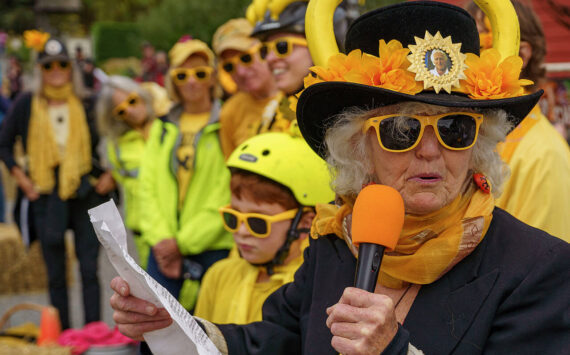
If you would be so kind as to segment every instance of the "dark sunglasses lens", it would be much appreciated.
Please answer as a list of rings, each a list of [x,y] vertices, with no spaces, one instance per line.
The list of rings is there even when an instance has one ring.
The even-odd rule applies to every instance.
[[[252,56],[249,54],[245,54],[240,57],[241,62],[245,64],[247,64],[251,62],[252,60]]]
[[[198,79],[205,79],[207,77],[207,73],[204,71],[196,71],[195,74]]]
[[[176,78],[181,81],[185,80],[187,76],[186,73],[178,73],[177,75],[176,73]]]
[[[45,70],[50,70],[52,67],[52,63],[45,63],[44,62],[43,67]]]
[[[223,66],[223,68],[226,72],[231,73],[233,70],[233,64],[231,63],[225,63]]]
[[[249,226],[252,231],[258,234],[263,234],[267,233],[267,222],[264,220],[260,218],[251,217],[247,219],[247,222]]]
[[[118,111],[117,114],[118,116],[122,117],[126,114],[126,110],[122,109]]]
[[[387,149],[396,150],[403,150],[412,146],[418,139],[421,129],[421,124],[417,119],[403,116],[393,117],[385,119],[380,123],[380,138],[382,143]]]
[[[230,213],[226,212],[224,212],[223,215],[224,222],[228,228],[229,227],[231,229],[236,229],[238,220],[236,216]]]
[[[464,148],[470,146],[474,141],[476,134],[476,122],[474,118],[470,116],[457,114],[459,115],[452,115],[444,117],[438,120],[437,126],[441,139],[449,146],[453,148]]]
[[[288,53],[289,51],[289,46],[287,41],[278,41],[275,45],[276,50],[280,55],[284,55]]]
[[[129,105],[135,105],[137,102],[137,98],[132,97],[134,98],[129,99],[129,102],[128,100]]]
[[[59,64],[60,68],[65,69],[69,66],[69,63],[65,61],[63,61],[59,62]]]
[[[259,54],[262,60],[266,58],[268,53],[268,49],[267,45],[262,45],[259,50]]]

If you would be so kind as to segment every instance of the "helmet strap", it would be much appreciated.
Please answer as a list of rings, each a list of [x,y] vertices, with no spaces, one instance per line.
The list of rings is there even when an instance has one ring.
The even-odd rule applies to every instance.
[[[299,239],[301,233],[307,233],[311,230],[307,228],[302,228],[298,229],[297,227],[299,223],[304,212],[302,206],[301,206],[292,221],[290,228],[288,229],[286,238],[282,246],[278,250],[275,255],[273,259],[268,262],[264,263],[260,263],[256,264],[252,263],[252,265],[258,266],[265,267],[269,276],[274,275],[274,267],[283,264],[287,257],[288,257],[291,245],[293,242]]]

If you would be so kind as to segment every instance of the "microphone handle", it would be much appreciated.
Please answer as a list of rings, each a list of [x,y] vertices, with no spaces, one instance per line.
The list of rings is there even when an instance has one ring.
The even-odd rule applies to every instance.
[[[370,243],[360,243],[359,248],[358,259],[357,263],[355,281],[355,287],[370,292],[374,292],[385,247],[381,245]]]

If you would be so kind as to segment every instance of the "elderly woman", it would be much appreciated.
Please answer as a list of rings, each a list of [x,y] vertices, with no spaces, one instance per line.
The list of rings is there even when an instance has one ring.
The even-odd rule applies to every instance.
[[[123,190],[125,214],[125,224],[133,234],[139,257],[139,262],[144,268],[148,259],[149,246],[141,237],[141,207],[139,187],[139,172],[150,127],[154,118],[153,101],[151,94],[130,78],[121,76],[111,76],[103,85],[97,101],[97,118],[98,128],[101,136],[107,138],[107,155],[112,168],[111,171],[115,181],[121,185]]]
[[[297,108],[300,129],[310,146],[328,161],[335,178],[334,185],[342,206],[320,206],[312,229],[313,238],[293,282],[272,293],[263,306],[263,321],[242,326],[201,323],[222,353],[239,354],[396,354],[413,353],[438,354],[519,353],[560,353],[569,347],[568,284],[570,265],[570,247],[565,242],[524,224],[493,205],[505,170],[493,147],[530,110],[541,94],[521,96],[519,77],[514,79],[516,88],[499,100],[489,97],[474,99],[477,84],[486,81],[480,65],[478,36],[473,19],[458,7],[432,2],[408,2],[370,12],[356,20],[347,34],[346,48],[363,50],[335,56],[327,68],[314,68],[317,83],[308,87],[301,96]],[[372,293],[352,287],[358,255],[350,230],[352,206],[364,185],[371,183],[389,185],[401,194],[405,208],[404,226],[394,250],[384,254],[377,285]],[[143,310],[150,304],[128,295],[128,285],[116,278],[111,285],[117,292],[111,300],[120,331],[134,338],[169,323],[169,319],[162,309]],[[462,79],[447,92],[446,81],[430,74],[425,62],[426,52],[437,46],[451,55],[454,64],[449,73]],[[463,67],[466,52],[469,69]],[[493,61],[481,54],[487,64]],[[500,85],[494,93],[505,89]]]
[[[17,182],[22,203],[17,212],[23,211],[23,207],[29,206],[28,213],[21,213],[20,224],[23,237],[37,237],[40,241],[48,275],[50,301],[58,309],[62,327],[66,329],[70,327],[69,307],[66,277],[66,249],[64,236],[67,229],[73,229],[76,256],[79,261],[85,319],[86,323],[100,320],[100,289],[97,274],[97,263],[99,244],[87,214],[87,210],[107,200],[107,193],[114,189],[114,182],[109,172],[102,171],[96,149],[98,138],[92,113],[92,100],[84,98],[79,72],[74,66],[62,41],[39,34],[48,41],[40,41],[37,66],[34,76],[39,82],[33,93],[21,94],[14,103],[0,130],[0,156]],[[25,166],[16,161],[14,147],[18,138],[22,141],[26,155]]]

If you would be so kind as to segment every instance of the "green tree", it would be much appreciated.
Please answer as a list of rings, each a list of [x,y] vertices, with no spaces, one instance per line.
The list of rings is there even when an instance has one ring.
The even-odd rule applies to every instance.
[[[210,43],[212,35],[219,26],[231,18],[244,17],[246,8],[252,0],[217,0],[213,1],[191,0],[162,0],[159,5],[151,9],[145,14],[139,16],[137,22],[140,27],[143,38],[153,44],[157,49],[168,50],[182,35],[187,34],[204,41]]]
[[[0,3],[0,28],[15,33],[21,33],[25,30],[30,29],[34,27],[34,15],[33,8],[34,0],[2,0]]]

